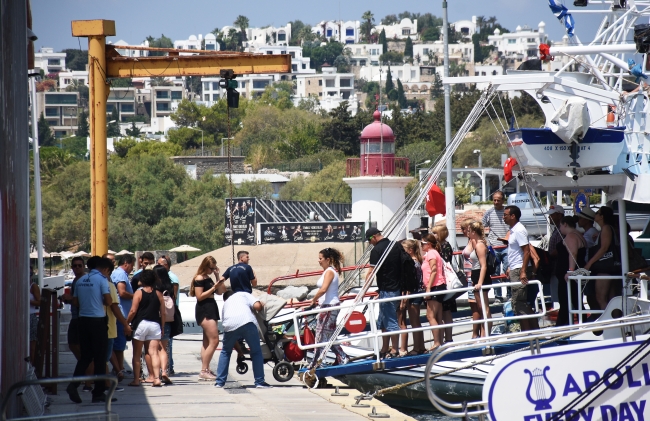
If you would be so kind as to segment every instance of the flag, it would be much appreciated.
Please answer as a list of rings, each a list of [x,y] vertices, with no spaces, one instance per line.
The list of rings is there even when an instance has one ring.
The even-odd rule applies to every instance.
[[[426,210],[431,217],[432,217],[438,214],[446,215],[446,203],[444,194],[436,184],[433,184],[426,198]]]
[[[511,181],[513,177],[513,168],[518,164],[515,158],[511,157],[510,157],[505,161],[504,166],[504,181],[507,183]]]

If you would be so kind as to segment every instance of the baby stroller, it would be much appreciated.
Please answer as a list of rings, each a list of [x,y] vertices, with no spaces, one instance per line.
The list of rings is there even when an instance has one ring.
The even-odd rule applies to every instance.
[[[282,298],[257,291],[253,291],[253,295],[265,305],[260,312],[255,313],[259,327],[258,331],[261,342],[261,346],[264,363],[274,362],[273,377],[280,382],[285,382],[290,380],[300,365],[295,364],[303,359],[304,355],[299,348],[295,345],[293,338],[287,337],[284,333],[293,323],[292,319],[284,323],[272,325],[268,322],[272,319],[284,308],[286,301]],[[240,374],[245,374],[249,368],[246,361],[251,359],[249,355],[244,350],[244,356],[237,359],[236,371]]]

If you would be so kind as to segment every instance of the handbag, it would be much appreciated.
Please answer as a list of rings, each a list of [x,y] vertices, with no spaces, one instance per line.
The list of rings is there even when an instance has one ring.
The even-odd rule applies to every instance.
[[[495,274],[497,267],[497,260],[496,255],[492,247],[493,246],[488,246],[488,248],[486,256],[487,272],[487,276],[490,276]]]
[[[170,337],[174,337],[179,335],[183,333],[183,323],[179,308],[176,306],[174,306],[174,317],[172,322],[171,323],[171,330]]]
[[[464,288],[468,285],[466,283],[467,281],[465,276],[465,286],[458,276],[452,265],[448,262],[444,262],[444,270],[446,285],[447,290],[452,290]],[[443,301],[446,301],[455,298],[457,292],[453,292],[445,295]]]
[[[176,306],[175,305],[173,298],[169,296],[167,291],[163,291],[163,295],[165,311],[165,322],[169,322],[174,321],[175,312],[174,310]]]

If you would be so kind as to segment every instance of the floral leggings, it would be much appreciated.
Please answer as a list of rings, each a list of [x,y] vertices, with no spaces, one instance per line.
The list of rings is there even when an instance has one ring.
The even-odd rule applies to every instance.
[[[317,317],[317,322],[315,336],[315,342],[318,343],[327,342],[332,337],[337,325],[337,317],[339,313],[339,310],[332,310],[334,311],[319,313]],[[342,364],[348,361],[348,357],[339,345],[332,345],[331,350],[336,355],[336,364]],[[320,357],[322,352],[322,348],[315,348],[314,356],[309,368],[313,368],[316,364]],[[332,305],[324,304],[319,306],[321,309],[331,307]]]

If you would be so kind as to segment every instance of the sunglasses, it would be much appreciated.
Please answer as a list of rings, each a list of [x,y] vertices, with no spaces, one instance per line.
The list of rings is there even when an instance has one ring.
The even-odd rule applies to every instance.
[[[81,264],[74,264],[70,266],[73,268],[83,268],[83,265]]]

